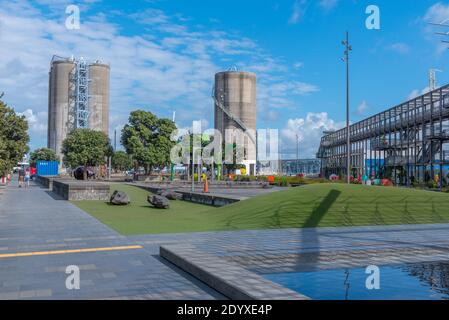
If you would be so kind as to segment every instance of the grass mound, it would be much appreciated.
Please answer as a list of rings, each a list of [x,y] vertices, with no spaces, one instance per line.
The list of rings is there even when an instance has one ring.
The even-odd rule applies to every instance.
[[[334,184],[315,184],[266,195],[218,209],[224,218],[223,223],[230,229],[257,228],[315,227],[408,224],[419,224],[449,222],[449,194],[399,188],[375,187],[356,185]]]
[[[131,205],[124,207],[112,206],[102,201],[87,201],[73,202],[79,207],[122,234],[172,233],[179,232],[255,229],[345,226],[440,223],[449,222],[449,194],[399,188],[371,187],[356,185],[332,184],[316,184],[263,195],[220,208],[215,208],[208,206],[181,201],[171,201],[170,210],[153,209],[146,201],[148,192],[136,187],[119,184],[110,189],[125,191],[131,198]]]

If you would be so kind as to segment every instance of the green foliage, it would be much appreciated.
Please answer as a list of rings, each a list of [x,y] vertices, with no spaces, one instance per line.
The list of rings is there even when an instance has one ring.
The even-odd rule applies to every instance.
[[[248,175],[238,175],[235,177],[235,181],[247,182],[254,181],[266,181],[266,177],[264,180],[264,177],[259,178],[258,176]]]
[[[286,177],[282,176],[280,177],[275,177],[275,184],[276,184],[282,187],[286,187],[290,185],[289,179]]]
[[[150,173],[153,168],[167,166],[170,162],[170,150],[176,143],[170,140],[170,136],[176,128],[174,122],[168,119],[160,118],[150,112],[139,110],[131,112],[129,119],[129,123],[125,125],[122,131],[121,142],[128,154],[132,156],[135,161],[141,166],[145,167],[146,173]]]
[[[12,169],[23,157],[29,150],[28,144],[29,140],[28,129],[28,124],[24,116],[18,116],[13,109],[7,106],[4,102],[0,100],[0,175],[3,175],[12,170]]]
[[[328,183],[329,181],[325,179],[319,178],[308,178],[296,176],[275,176],[274,184],[280,186],[287,187],[285,186],[298,185],[305,185],[321,183]]]
[[[117,171],[122,171],[129,170],[133,168],[133,162],[131,158],[126,152],[122,151],[118,151],[113,154],[112,159],[112,167]]]
[[[64,161],[66,165],[72,168],[79,166],[96,166],[105,163],[105,157],[112,155],[112,148],[108,137],[104,132],[88,129],[76,129],[71,132],[63,142],[62,151],[64,155]]]
[[[31,165],[35,165],[37,161],[58,161],[58,158],[56,154],[52,149],[46,148],[41,148],[36,150],[30,154],[30,163]]]

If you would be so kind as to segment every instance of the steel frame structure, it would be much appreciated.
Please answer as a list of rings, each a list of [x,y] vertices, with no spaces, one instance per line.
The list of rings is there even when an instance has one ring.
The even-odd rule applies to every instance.
[[[390,178],[395,184],[409,186],[416,183],[427,183],[431,181],[438,181],[440,188],[448,184],[449,177],[445,176],[444,167],[449,166],[449,151],[445,148],[449,142],[449,84],[441,87],[356,123],[350,126],[351,156],[351,175],[364,175],[377,178]],[[346,140],[347,130],[345,128],[337,131],[325,133],[321,140],[317,156],[322,161],[321,172],[322,177],[328,177],[332,174],[343,175],[347,174],[346,163]],[[439,179],[435,179],[438,174]]]
[[[73,82],[71,86],[73,90],[71,97],[74,101],[69,105],[73,105],[74,124],[74,128],[88,128],[89,106],[89,66],[87,62],[82,58],[74,61],[75,67],[69,81]]]

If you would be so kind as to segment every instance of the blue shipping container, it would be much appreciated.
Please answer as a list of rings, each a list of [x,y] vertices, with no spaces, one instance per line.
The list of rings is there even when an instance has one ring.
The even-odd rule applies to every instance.
[[[36,170],[36,174],[40,176],[57,176],[58,174],[58,162],[56,161],[37,161]]]

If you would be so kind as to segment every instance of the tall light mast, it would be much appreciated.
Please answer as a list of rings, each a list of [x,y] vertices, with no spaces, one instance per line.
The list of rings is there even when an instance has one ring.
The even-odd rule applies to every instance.
[[[349,101],[349,52],[352,51],[352,47],[349,43],[349,35],[347,30],[346,32],[346,40],[342,41],[342,43],[345,47],[344,56],[342,59],[346,64],[346,123],[347,145],[347,183],[350,184],[350,177],[351,171],[350,173],[351,163],[351,152],[350,131],[350,127],[349,108],[350,110]]]

